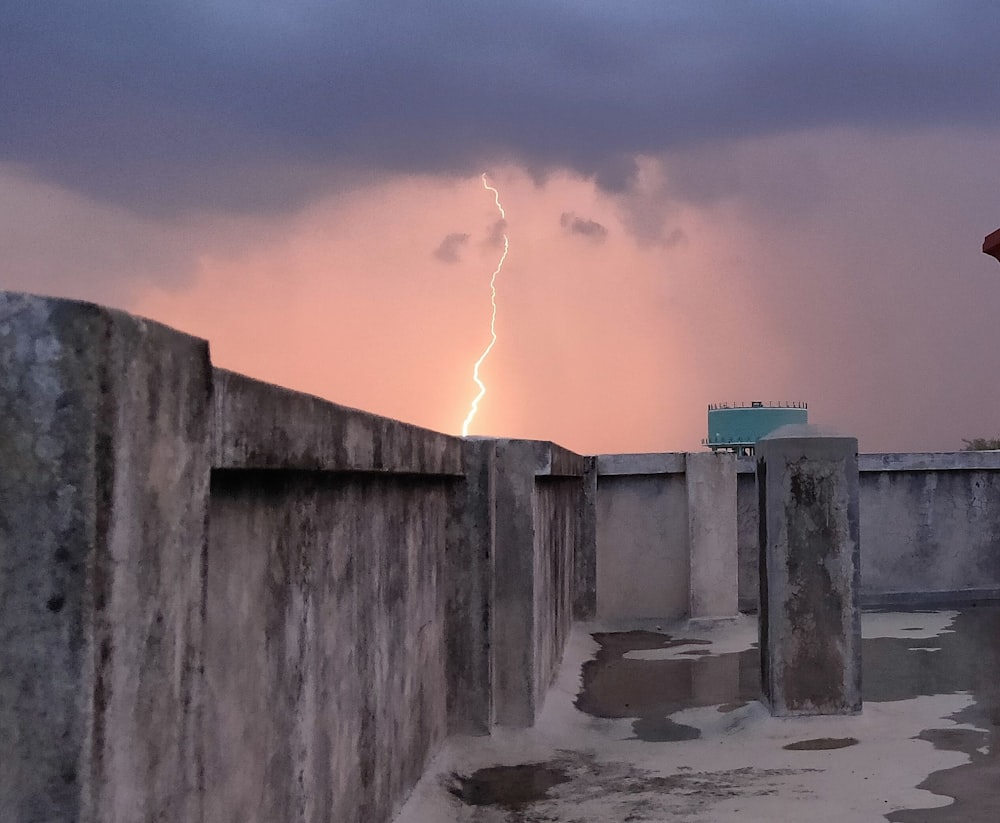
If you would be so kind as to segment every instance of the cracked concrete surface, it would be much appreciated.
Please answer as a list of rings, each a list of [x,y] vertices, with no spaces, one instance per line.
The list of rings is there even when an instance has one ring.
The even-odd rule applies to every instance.
[[[397,817],[395,823],[589,823],[593,821],[745,821],[808,820],[812,823],[890,820],[905,823],[1000,820],[994,787],[1000,771],[996,733],[1000,719],[1000,656],[993,646],[1000,635],[1000,606],[984,606],[956,611],[864,614],[864,712],[859,716],[773,718],[759,701],[755,619],[747,617],[708,628],[684,624],[660,627],[652,623],[575,624],[557,677],[534,728],[515,732],[497,729],[492,736],[451,738]]]

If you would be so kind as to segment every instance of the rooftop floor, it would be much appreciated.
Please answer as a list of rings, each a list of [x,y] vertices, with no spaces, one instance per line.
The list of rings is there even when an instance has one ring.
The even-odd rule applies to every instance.
[[[983,605],[950,611],[870,612],[863,615],[864,711],[859,716],[774,719],[760,702],[756,619],[745,617],[713,627],[587,624],[575,625],[560,670],[535,727],[522,731],[498,730],[490,737],[452,737],[397,817],[396,823],[544,823],[606,821],[807,821],[811,823],[890,820],[908,823],[1000,821],[1000,605]]]

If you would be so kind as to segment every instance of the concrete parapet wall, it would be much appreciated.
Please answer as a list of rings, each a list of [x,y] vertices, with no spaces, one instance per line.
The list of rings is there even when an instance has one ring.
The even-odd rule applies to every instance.
[[[667,474],[681,474],[685,472],[686,460],[686,453],[638,453],[634,454],[608,454],[596,456],[598,475],[607,477],[612,476],[633,476]]]
[[[494,574],[491,643],[493,721],[502,726],[523,727],[532,725],[561,659],[574,609],[576,579],[586,579],[586,569],[594,563],[585,558],[595,556],[595,546],[583,544],[591,518],[586,515],[588,460],[551,444],[520,440],[496,440],[495,444],[492,521]]]
[[[737,476],[737,542],[738,564],[738,600],[740,610],[746,612],[755,611],[757,607],[759,587],[758,557],[759,547],[759,525],[758,498],[755,471],[744,472],[741,468]]]
[[[717,451],[687,454],[686,471],[690,557],[690,617],[699,619],[730,618],[738,614],[737,472],[735,455]]]
[[[530,723],[559,662],[574,608],[585,614],[594,597],[594,461],[547,442],[457,439],[212,368],[206,342],[126,314],[84,303],[0,293],[0,740],[0,819],[24,821],[351,821],[388,821],[448,732],[488,732],[502,705],[528,706],[516,723]]]
[[[935,456],[948,465],[937,468],[926,467],[870,469],[874,461],[862,459],[861,486],[862,593],[867,603],[898,602],[901,594],[924,594],[938,599],[977,599],[992,591],[994,598],[1000,591],[1000,464],[994,455],[963,453]]]
[[[1000,597],[1000,452],[958,452],[954,453],[900,453],[859,455],[862,558],[861,600],[865,605],[918,606]],[[597,457],[597,611],[603,618],[682,617],[689,611],[691,560],[683,556],[690,548],[683,532],[691,527],[689,502],[686,496],[683,453],[602,455]],[[756,611],[758,598],[758,507],[754,460],[736,458],[736,522],[738,600],[740,611]]]
[[[205,661],[207,686],[205,772],[207,821],[368,821],[389,819],[447,733],[444,599],[442,578],[450,488],[447,479],[367,474],[345,477],[327,473],[223,471],[213,474],[209,548]]]
[[[461,439],[332,403],[316,397],[284,389],[224,370],[214,369],[214,414],[212,436],[212,465],[217,468],[379,472],[459,476],[463,473]]]
[[[597,581],[596,611],[600,618],[613,620],[655,616],[666,620],[684,617],[689,611],[690,581],[690,540],[684,454],[602,455],[597,457],[596,517]]]
[[[0,293],[0,741],[0,820],[26,821],[202,820],[202,692],[205,532],[209,476],[208,446],[211,375],[207,344],[162,326],[90,304]]]
[[[861,595],[864,605],[918,606],[1000,597],[1000,452],[962,452],[946,453],[909,453],[859,454],[860,477]],[[738,482],[739,588],[741,610],[755,610],[758,548],[756,494],[752,465],[741,461]]]
[[[714,530],[711,495],[700,486],[692,520],[685,454],[582,456],[546,442],[450,437],[212,368],[207,343],[149,321],[84,303],[0,293],[0,739],[8,743],[0,760],[0,820],[96,821],[389,820],[447,733],[488,733],[494,724],[531,725],[562,654],[571,619],[683,618],[691,609],[691,549],[730,529]],[[970,596],[1000,592],[1000,453],[860,456],[863,595],[897,603],[957,592]],[[741,605],[757,572],[753,464],[736,460],[737,561],[716,591],[730,597],[735,574]]]
[[[575,558],[581,535],[580,511],[582,494],[580,479],[571,477],[538,477],[533,498],[534,540],[534,605],[535,621],[534,644],[535,706],[541,707],[546,692],[555,677],[573,618],[573,591]]]

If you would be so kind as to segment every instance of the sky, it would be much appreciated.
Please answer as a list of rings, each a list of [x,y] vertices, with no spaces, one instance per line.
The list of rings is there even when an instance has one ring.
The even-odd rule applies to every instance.
[[[697,450],[704,435],[709,402],[807,401],[811,420],[859,437],[861,451],[954,451],[964,438],[1000,436],[1000,264],[981,253],[983,237],[1000,225],[1000,6],[990,2],[712,2],[518,0],[405,3],[386,0],[148,0],[142,3],[54,0],[7,8],[0,34],[0,288],[102,302],[209,339],[214,364],[340,403],[457,434],[476,394],[471,367],[490,340],[490,282],[507,234],[510,251],[497,278],[496,344],[480,370],[487,389],[469,433],[553,440],[582,453]],[[497,189],[507,217],[502,221],[482,175]]]

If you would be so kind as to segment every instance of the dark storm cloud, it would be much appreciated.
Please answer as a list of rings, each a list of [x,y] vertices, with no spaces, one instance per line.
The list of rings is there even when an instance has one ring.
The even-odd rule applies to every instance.
[[[571,234],[578,234],[592,239],[598,242],[602,242],[606,239],[608,232],[607,228],[600,223],[591,219],[580,218],[574,212],[563,212],[560,217],[560,225]]]
[[[446,263],[454,263],[458,261],[459,257],[459,250],[467,243],[470,238],[469,233],[449,233],[442,241],[438,247],[434,250],[433,255],[439,260]]]
[[[557,166],[588,174],[609,190],[626,188],[635,175],[634,154],[672,151],[701,143],[834,124],[886,127],[993,124],[1000,111],[999,59],[995,39],[1000,10],[989,2],[831,3],[814,2],[692,3],[517,0],[503,4],[461,0],[420,4],[386,2],[155,0],[142,3],[58,1],[8,4],[0,32],[0,159],[98,198],[144,210],[234,209],[272,212],[293,208],[311,194],[345,183],[345,176],[383,171],[471,173],[488,163],[515,159],[540,176]]]

